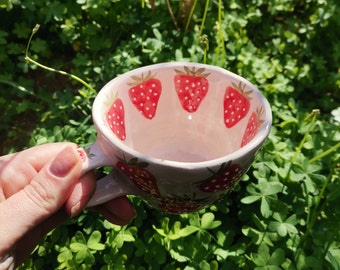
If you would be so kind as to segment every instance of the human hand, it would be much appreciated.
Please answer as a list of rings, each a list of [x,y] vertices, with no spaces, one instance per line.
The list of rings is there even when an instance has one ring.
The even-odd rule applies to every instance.
[[[22,262],[31,252],[42,237],[58,225],[81,212],[91,197],[96,187],[95,177],[92,171],[81,176],[82,162],[76,150],[77,146],[71,143],[55,143],[35,147],[13,154],[0,157],[0,269],[13,268]],[[127,197],[121,197],[94,208],[111,222],[120,225],[126,225],[135,215],[135,211]]]

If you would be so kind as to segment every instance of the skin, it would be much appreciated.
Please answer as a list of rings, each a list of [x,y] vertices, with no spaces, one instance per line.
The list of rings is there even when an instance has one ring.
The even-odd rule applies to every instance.
[[[85,207],[95,190],[96,184],[94,173],[90,171],[81,177],[82,162],[76,150],[77,146],[71,143],[55,143],[35,147],[16,153],[0,157],[0,269],[13,269],[26,259],[38,243],[41,238],[58,225],[79,214]],[[134,209],[127,197],[120,197],[92,209],[99,212],[109,221],[118,225],[127,225],[136,214]]]

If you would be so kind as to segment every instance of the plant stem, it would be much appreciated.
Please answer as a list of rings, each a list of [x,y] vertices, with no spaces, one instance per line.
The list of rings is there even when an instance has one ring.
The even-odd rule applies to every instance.
[[[205,23],[210,1],[208,0],[206,0],[204,12],[202,19],[201,25],[200,26],[199,35],[193,51],[193,54],[191,55],[195,55],[198,44],[198,43],[201,39],[202,36]],[[196,0],[193,6],[194,9],[194,5],[195,7],[197,1]],[[191,13],[190,16],[192,15]],[[192,10],[193,12],[193,9]]]
[[[0,79],[0,83],[8,85],[14,88],[16,88],[21,91],[28,94],[33,95],[35,94],[33,93],[24,87],[12,82],[5,80]]]
[[[324,157],[328,155],[334,151],[336,151],[340,146],[340,142],[338,143],[332,147],[325,151],[319,155],[315,157],[308,161],[310,162],[307,163],[312,163],[323,158]]]
[[[299,153],[300,153],[303,146],[312,129],[314,126],[316,119],[317,115],[320,113],[319,110],[316,109],[311,112],[311,113],[307,118],[308,120],[311,116],[312,117],[312,121],[311,119],[308,129],[305,134],[298,147],[294,154],[294,155],[291,160],[291,164],[293,164],[296,160]]]
[[[194,0],[194,2],[191,7],[189,15],[186,22],[185,28],[185,32],[188,30],[193,14],[194,11],[197,3],[197,0]]]
[[[206,1],[206,2],[203,16],[200,28],[200,31],[199,36],[202,36],[203,31],[206,19],[207,13],[208,13],[209,3],[211,1],[207,0]]]
[[[301,249],[302,251],[305,245],[306,241],[306,240],[310,234],[317,220],[318,215],[322,212],[323,207],[319,206],[321,205],[321,200],[323,197],[328,184],[331,178],[331,173],[327,178],[322,187],[315,201],[315,205],[313,209],[309,208],[308,211],[310,214],[308,215],[306,224],[307,228],[306,231],[302,237],[297,247],[297,251],[295,255],[295,259],[297,260],[301,253]]]
[[[96,90],[93,88],[87,83],[83,80],[77,76],[61,70],[57,70],[53,68],[43,65],[38,62],[37,62],[29,57],[30,56],[25,56],[25,60],[28,62],[30,62],[43,69],[53,72],[58,73],[62,75],[67,76],[77,81],[82,84],[89,89],[95,93],[96,93]]]
[[[222,0],[219,0],[218,7],[218,30],[217,28],[218,33],[218,37],[217,52],[217,56],[219,61],[223,66],[223,64],[225,61],[225,51],[223,35],[222,26],[222,4],[223,6]]]
[[[174,16],[169,0],[166,0],[166,4],[170,15],[175,26],[177,31],[179,32],[180,30],[178,26],[176,18]]]
[[[53,72],[58,73],[62,75],[67,76],[77,81],[82,84],[90,90],[95,93],[97,93],[95,89],[83,80],[77,76],[61,70],[57,70],[53,68],[46,66],[34,60],[28,56],[29,48],[30,44],[34,34],[37,32],[40,26],[38,23],[33,29],[30,37],[26,47],[25,60],[26,61],[31,63],[43,69]]]

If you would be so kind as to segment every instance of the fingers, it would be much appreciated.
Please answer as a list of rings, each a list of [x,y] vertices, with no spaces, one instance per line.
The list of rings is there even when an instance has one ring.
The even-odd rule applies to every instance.
[[[24,188],[1,203],[0,204],[0,234],[2,238],[0,245],[0,253],[13,245],[24,235],[61,208],[71,193],[81,174],[82,164],[81,160],[73,146],[66,146],[56,157],[53,161],[45,166]]]
[[[68,216],[73,217],[79,214],[85,207],[88,202],[92,196],[96,188],[96,184],[95,175],[93,171],[90,171],[83,175],[78,183],[76,183],[68,199],[65,204],[65,211],[70,215]]]
[[[82,176],[82,161],[76,150],[76,145],[71,143],[55,143],[36,147],[14,154],[0,157],[0,188],[1,192],[0,197],[0,257],[6,255],[15,247],[16,263],[21,262],[30,252],[38,242],[41,237],[70,217],[79,214],[86,205],[93,194],[96,187],[94,172],[88,172]],[[126,225],[135,217],[136,213],[130,201],[125,197],[120,197],[95,208],[110,222],[120,225]]]
[[[36,171],[40,171],[46,164],[46,160],[47,160],[51,161],[63,148],[68,147],[72,147],[76,149],[78,147],[75,143],[65,142],[59,142],[57,143],[45,144],[30,148],[21,152],[20,151],[21,155],[25,155],[25,156],[29,157],[28,161]]]
[[[136,212],[133,206],[129,200],[129,199],[124,196],[112,200],[108,202],[98,206],[91,208],[94,209],[103,215],[103,217],[112,223],[116,224],[121,226],[126,225],[136,216]]]
[[[52,161],[56,155],[60,152],[60,150],[67,146],[71,146],[76,148],[76,145],[72,143],[63,143],[59,143],[47,144],[34,147],[17,153],[4,156],[0,158],[0,182],[3,190],[3,194],[6,199],[20,190],[29,183],[29,182],[47,163]]]

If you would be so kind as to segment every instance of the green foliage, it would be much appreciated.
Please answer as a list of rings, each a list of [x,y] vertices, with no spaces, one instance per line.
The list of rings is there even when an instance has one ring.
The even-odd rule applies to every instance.
[[[138,214],[130,225],[121,227],[110,224],[97,214],[87,211],[49,233],[20,269],[204,269],[340,269],[340,184],[339,179],[340,117],[340,44],[338,36],[340,9],[336,1],[311,0],[301,1],[282,0],[256,1],[230,0],[194,1],[157,1],[113,0],[41,1],[17,0],[0,2],[2,25],[0,32],[0,105],[1,109],[0,126],[1,152],[5,153],[47,142],[70,141],[83,145],[93,142],[96,135],[91,122],[91,105],[96,93],[66,76],[42,70],[24,61],[25,46],[35,24],[40,24],[40,30],[33,38],[29,53],[32,59],[48,66],[74,74],[87,82],[91,88],[99,90],[107,81],[128,70],[151,63],[184,60],[201,62],[221,66],[245,77],[259,87],[271,103],[274,121],[271,133],[251,169],[228,197],[205,210],[185,215],[166,215],[151,209],[137,198],[131,197]]]

